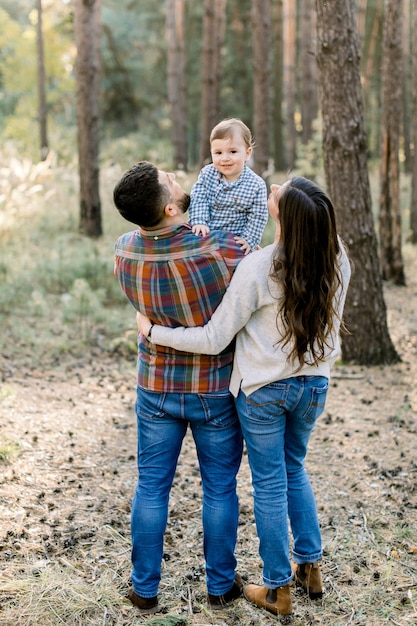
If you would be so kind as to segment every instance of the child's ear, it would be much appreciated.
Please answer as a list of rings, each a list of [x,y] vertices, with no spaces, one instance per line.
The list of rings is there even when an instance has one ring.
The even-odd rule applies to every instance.
[[[252,154],[253,150],[253,148],[252,147],[248,147],[246,153],[246,160],[247,162]]]

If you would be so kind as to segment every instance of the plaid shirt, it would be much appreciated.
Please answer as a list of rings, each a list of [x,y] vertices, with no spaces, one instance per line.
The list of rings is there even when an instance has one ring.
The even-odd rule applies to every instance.
[[[231,278],[233,271],[243,255],[232,234],[220,231],[214,232],[203,238],[194,236],[189,225],[185,224],[151,231],[138,230],[122,235],[115,244],[115,273],[124,292],[136,310],[147,315],[155,323],[167,326],[193,326],[204,325],[219,304]],[[232,365],[234,343],[217,356],[197,355],[153,344],[140,334],[138,345],[138,386],[157,392],[206,393],[228,389]]]
[[[189,213],[191,225],[202,224],[214,229],[226,230],[244,238],[253,250],[259,244],[268,219],[267,196],[266,184],[262,178],[245,165],[241,176],[235,181],[227,182],[215,168],[213,164],[209,164],[202,169],[196,182],[191,190],[191,202]]]

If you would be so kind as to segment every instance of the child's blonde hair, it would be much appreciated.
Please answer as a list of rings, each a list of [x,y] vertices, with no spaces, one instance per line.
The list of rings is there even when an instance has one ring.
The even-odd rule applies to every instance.
[[[254,143],[250,129],[238,118],[229,118],[231,119],[226,119],[217,124],[212,130],[210,136],[210,144],[214,140],[234,137],[235,133],[239,133],[244,142],[248,148],[254,148]]]

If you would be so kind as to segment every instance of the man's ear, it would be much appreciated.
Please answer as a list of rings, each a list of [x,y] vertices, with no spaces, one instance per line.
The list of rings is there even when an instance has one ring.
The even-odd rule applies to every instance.
[[[168,203],[164,208],[164,213],[166,217],[174,217],[178,214],[178,210],[179,210],[176,204],[170,203]]]

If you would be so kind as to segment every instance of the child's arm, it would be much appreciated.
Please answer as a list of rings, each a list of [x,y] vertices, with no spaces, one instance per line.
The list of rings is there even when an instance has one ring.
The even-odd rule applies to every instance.
[[[266,185],[263,180],[254,196],[250,212],[248,216],[248,220],[245,228],[241,234],[241,238],[248,244],[250,249],[256,249],[260,243],[262,235],[268,220],[267,194]]]
[[[209,234],[210,215],[209,196],[208,189],[209,181],[205,167],[200,173],[196,182],[193,186],[191,192],[191,200],[189,210],[189,222],[192,227],[194,234]],[[194,230],[194,226],[198,229],[207,229],[207,232],[203,233],[203,230]]]

